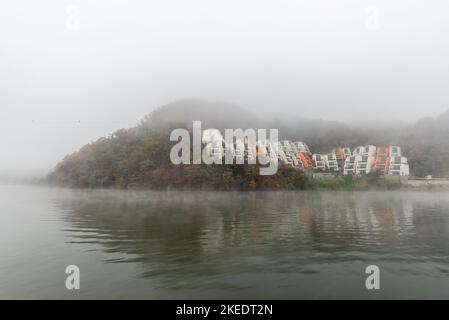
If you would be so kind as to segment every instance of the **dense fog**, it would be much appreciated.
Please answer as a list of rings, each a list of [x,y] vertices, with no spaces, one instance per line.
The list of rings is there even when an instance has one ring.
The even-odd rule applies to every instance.
[[[135,125],[142,117],[161,105],[182,99],[191,98],[236,103],[259,117],[271,119],[291,116],[340,121],[356,126],[384,123],[389,126],[407,125],[423,117],[436,117],[449,108],[449,22],[447,18],[449,3],[444,0],[419,1],[415,0],[388,1],[332,0],[299,1],[293,0],[269,1],[180,1],[96,1],[19,0],[0,3],[0,37],[2,41],[0,53],[0,179],[7,179],[44,176],[65,155],[98,138],[121,128]]]

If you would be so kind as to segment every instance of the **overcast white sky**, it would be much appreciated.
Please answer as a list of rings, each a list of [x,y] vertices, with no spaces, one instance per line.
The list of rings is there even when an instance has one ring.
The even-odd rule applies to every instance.
[[[101,0],[16,0],[0,2],[0,176],[43,174],[66,154],[119,128],[131,126],[155,107],[181,98],[197,98],[225,100],[265,113],[282,111],[312,117],[350,121],[361,119],[388,117],[410,121],[422,116],[435,116],[449,107],[449,0],[387,0],[383,1],[343,0],[278,0],[274,1],[196,0],[133,1]]]

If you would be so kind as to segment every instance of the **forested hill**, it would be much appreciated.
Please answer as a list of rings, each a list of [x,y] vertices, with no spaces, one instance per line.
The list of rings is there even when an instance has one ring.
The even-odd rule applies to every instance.
[[[286,167],[280,169],[275,176],[259,176],[257,167],[249,165],[241,166],[172,165],[169,159],[169,152],[174,143],[169,141],[169,135],[172,129],[180,127],[190,128],[193,120],[201,120],[203,129],[210,128],[222,129],[227,128],[279,128],[280,139],[300,140],[306,142],[314,152],[328,152],[332,146],[345,146],[354,147],[358,145],[371,144],[383,145],[394,144],[402,146],[404,153],[408,156],[412,175],[423,176],[429,174],[440,177],[449,176],[449,111],[435,119],[423,119],[412,125],[383,127],[378,129],[372,127],[368,129],[338,122],[279,115],[279,117],[261,118],[240,107],[226,103],[186,100],[169,104],[158,108],[142,119],[138,125],[132,128],[119,130],[105,138],[101,138],[64,158],[49,176],[50,180],[59,184],[76,187],[150,188],[205,189],[292,189],[301,188],[306,178],[302,173]]]
[[[404,151],[409,158],[412,174],[419,176],[424,176],[430,174],[439,177],[449,177],[449,110],[434,119],[430,118],[422,119],[415,124],[405,127],[400,131],[398,140],[403,146]]]
[[[232,122],[243,128],[252,127],[256,120],[242,109],[231,105],[218,103],[210,104],[204,102],[186,101],[167,105],[157,109],[143,119],[136,127],[118,130],[107,138],[101,138],[94,142],[67,156],[60,162],[49,176],[49,180],[61,185],[80,188],[162,189],[172,188],[178,189],[247,190],[258,190],[301,189],[306,181],[306,177],[302,172],[287,166],[279,168],[276,174],[271,176],[260,176],[258,165],[173,165],[169,158],[170,151],[175,142],[169,142],[170,132],[176,128],[183,128],[190,129],[193,120],[201,120],[204,128],[210,127],[221,128],[233,128]],[[234,119],[233,114],[238,115]]]

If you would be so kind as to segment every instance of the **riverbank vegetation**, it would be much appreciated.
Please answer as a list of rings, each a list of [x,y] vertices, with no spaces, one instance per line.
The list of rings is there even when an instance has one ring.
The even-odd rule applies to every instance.
[[[365,176],[356,177],[350,176],[340,176],[333,179],[310,179],[305,183],[304,188],[306,190],[334,190],[345,191],[368,190],[392,190],[401,188],[404,185],[398,180],[393,180],[386,178],[382,177],[376,173],[372,173]]]

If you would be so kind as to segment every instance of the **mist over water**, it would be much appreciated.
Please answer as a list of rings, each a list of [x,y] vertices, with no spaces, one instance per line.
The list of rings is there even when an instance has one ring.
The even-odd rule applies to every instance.
[[[447,193],[403,192],[173,192],[88,191],[48,188],[0,186],[1,217],[0,232],[2,239],[0,246],[0,298],[287,298],[291,299],[340,298],[448,298],[449,250],[449,205]],[[378,265],[381,271],[381,290],[365,290],[365,267],[370,264]],[[65,290],[65,266],[75,264],[80,267],[81,291]]]

